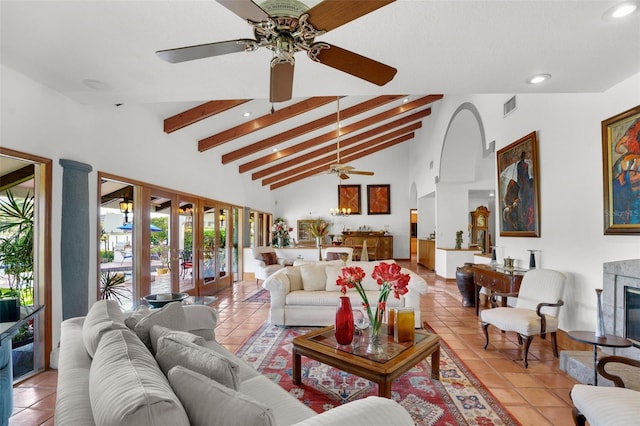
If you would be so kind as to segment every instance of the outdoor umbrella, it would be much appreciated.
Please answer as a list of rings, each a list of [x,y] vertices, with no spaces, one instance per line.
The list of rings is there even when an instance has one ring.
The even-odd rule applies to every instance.
[[[118,229],[128,231],[132,231],[133,227],[133,223],[130,222],[118,227]],[[162,231],[162,229],[152,224],[150,226],[150,230],[153,232],[158,232]]]

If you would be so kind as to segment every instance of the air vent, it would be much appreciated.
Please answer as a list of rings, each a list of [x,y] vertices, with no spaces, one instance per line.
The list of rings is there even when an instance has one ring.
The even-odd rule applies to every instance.
[[[516,109],[516,96],[511,97],[508,101],[504,103],[503,108],[504,112],[504,116],[506,116]]]

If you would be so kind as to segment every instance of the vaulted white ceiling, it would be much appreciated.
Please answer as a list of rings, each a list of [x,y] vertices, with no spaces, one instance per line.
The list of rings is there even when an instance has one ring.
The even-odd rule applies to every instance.
[[[502,0],[399,0],[316,38],[398,68],[393,81],[381,87],[309,60],[304,53],[297,53],[292,101],[273,105],[278,111],[314,96],[344,96],[341,108],[347,108],[381,95],[410,95],[413,100],[431,94],[498,93],[502,94],[600,92],[640,71],[640,12],[616,21],[606,18],[607,12],[620,1]],[[247,121],[240,113],[249,109],[257,117],[268,115],[272,105],[268,102],[270,50],[263,49],[174,64],[167,63],[156,56],[157,50],[242,38],[253,38],[252,27],[214,0],[198,1],[13,1],[1,0],[1,63],[83,104],[143,104],[162,120],[210,100],[249,99],[246,103],[184,129],[195,142]],[[335,112],[335,102],[255,132],[218,149],[221,155]],[[539,86],[526,83],[527,78],[537,73],[550,73],[552,78]],[[383,110],[400,104],[400,100],[359,115],[355,121],[363,120]],[[330,132],[329,126],[316,132]],[[248,159],[265,156],[266,151]],[[286,142],[292,145],[305,138]]]

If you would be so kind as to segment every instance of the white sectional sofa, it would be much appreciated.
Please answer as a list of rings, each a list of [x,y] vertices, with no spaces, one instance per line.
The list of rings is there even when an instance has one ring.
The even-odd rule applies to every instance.
[[[158,310],[141,310],[126,318],[114,301],[99,301],[94,304],[87,315],[62,322],[55,422],[58,426],[129,425],[172,425],[334,425],[338,424],[383,425],[414,425],[407,411],[392,400],[372,397],[352,402],[320,414],[316,413],[269,379],[260,374],[215,341],[216,310],[206,306],[188,306],[173,302]]]
[[[361,261],[345,262],[339,261],[296,262],[293,266],[279,270],[264,281],[263,287],[269,291],[271,298],[269,320],[271,324],[286,326],[325,326],[333,324],[339,298],[342,294],[336,280],[343,266],[360,266],[367,273],[363,283],[370,304],[374,304],[378,299],[379,287],[371,275],[375,266],[381,262],[390,263],[394,260],[371,262]],[[421,296],[427,293],[428,288],[425,279],[403,267],[403,272],[409,274],[411,278],[408,287],[409,292],[397,300],[391,293],[386,303],[388,307],[402,307],[413,308],[415,313],[415,328],[421,328],[420,301]],[[350,289],[347,293],[354,309],[362,309],[362,300],[355,289]]]

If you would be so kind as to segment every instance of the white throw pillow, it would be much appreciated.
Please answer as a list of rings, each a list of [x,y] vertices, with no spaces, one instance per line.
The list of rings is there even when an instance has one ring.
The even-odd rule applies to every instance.
[[[118,303],[113,300],[101,300],[94,303],[87,314],[82,327],[82,336],[85,347],[89,356],[93,358],[102,337],[105,333],[114,330],[127,328],[124,322],[124,316]]]
[[[285,273],[289,279],[290,285],[290,291],[295,291],[303,289],[303,283],[302,281],[300,267],[289,267],[285,269]]]
[[[325,290],[326,284],[326,275],[325,271],[326,265],[324,264],[309,264],[305,265],[300,265],[300,272],[302,280],[304,291],[318,291]]]
[[[237,373],[238,365],[229,360],[217,352],[208,348],[200,346],[174,336],[163,336],[158,341],[158,351],[156,355],[156,359],[162,371],[166,374],[176,365],[180,365],[199,373],[223,385],[235,390],[238,388],[238,380]]]
[[[170,302],[162,308],[157,310],[152,310],[150,314],[141,319],[135,326],[135,331],[138,336],[147,347],[152,350],[150,335],[150,331],[153,325],[159,325],[173,330],[182,331],[187,331],[186,318],[181,302]]]
[[[135,331],[135,327],[138,322],[143,318],[151,313],[150,308],[146,305],[143,304],[138,306],[135,311],[129,314],[124,320],[126,326],[133,331]]]
[[[325,266],[326,281],[326,285],[325,290],[328,291],[340,291],[341,287],[336,283],[338,278],[341,274],[342,267],[334,266]]]
[[[97,349],[89,373],[89,396],[93,415],[96,425],[144,426],[165,425],[189,425],[189,420],[180,401],[173,391],[168,381],[147,349],[134,333],[127,329],[109,331],[103,336]]]
[[[152,353],[155,354],[157,353],[157,343],[160,338],[166,336],[170,336],[178,338],[200,346],[204,345],[205,339],[202,337],[189,332],[178,331],[154,324],[151,328],[149,333],[152,347]]]
[[[183,403],[191,424],[196,425],[219,426],[272,426],[276,424],[274,416],[270,408],[256,400],[248,396],[228,388],[198,373],[181,366],[176,366],[169,371],[168,375],[169,381],[175,392]]]

